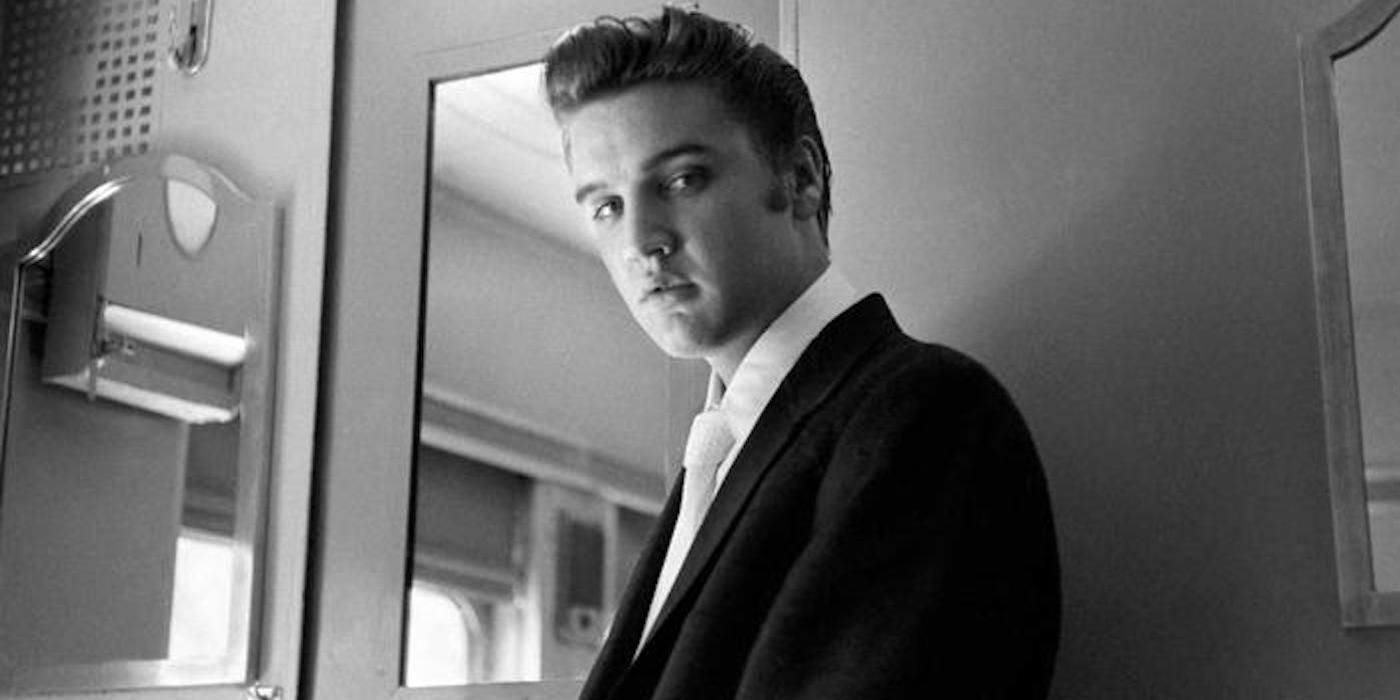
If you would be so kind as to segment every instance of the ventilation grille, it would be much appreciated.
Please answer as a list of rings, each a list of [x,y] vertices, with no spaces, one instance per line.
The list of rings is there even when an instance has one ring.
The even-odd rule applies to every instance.
[[[22,185],[54,171],[85,169],[114,158],[147,151],[154,131],[157,68],[162,52],[157,50],[161,29],[161,0],[9,0],[3,23],[3,83],[0,87],[0,188]]]

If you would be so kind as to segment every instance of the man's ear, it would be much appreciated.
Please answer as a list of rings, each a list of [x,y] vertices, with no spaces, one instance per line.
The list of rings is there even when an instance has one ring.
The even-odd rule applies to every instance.
[[[792,157],[792,200],[794,216],[800,219],[815,218],[821,210],[825,185],[820,174],[826,170],[819,148],[812,138],[804,136],[798,142]]]

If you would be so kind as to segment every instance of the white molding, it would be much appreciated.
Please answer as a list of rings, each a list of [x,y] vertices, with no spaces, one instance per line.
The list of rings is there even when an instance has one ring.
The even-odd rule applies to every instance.
[[[798,0],[779,0],[778,5],[779,14],[778,43],[779,53],[789,60],[794,66],[800,66],[799,41],[798,43],[800,16]]]

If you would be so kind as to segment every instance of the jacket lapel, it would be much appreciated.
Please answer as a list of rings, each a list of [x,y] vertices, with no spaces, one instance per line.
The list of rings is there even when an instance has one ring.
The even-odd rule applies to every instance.
[[[757,486],[788,444],[802,420],[821,403],[878,340],[898,330],[886,304],[879,295],[871,294],[830,322],[804,352],[767,404],[716,494],[651,633],[652,638],[667,623],[716,553]],[[660,549],[665,549],[666,540],[661,540]]]

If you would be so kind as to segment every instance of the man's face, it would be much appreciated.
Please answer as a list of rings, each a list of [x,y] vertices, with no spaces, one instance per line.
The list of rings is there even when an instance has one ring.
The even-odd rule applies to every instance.
[[[647,83],[586,104],[564,120],[571,172],[581,207],[599,254],[633,316],[658,346],[673,356],[728,360],[735,365],[755,339],[813,278],[812,266],[825,259],[824,245],[797,229],[785,189],[792,177],[780,177],[757,151],[746,128],[729,116],[720,99],[708,88],[694,84]]]

